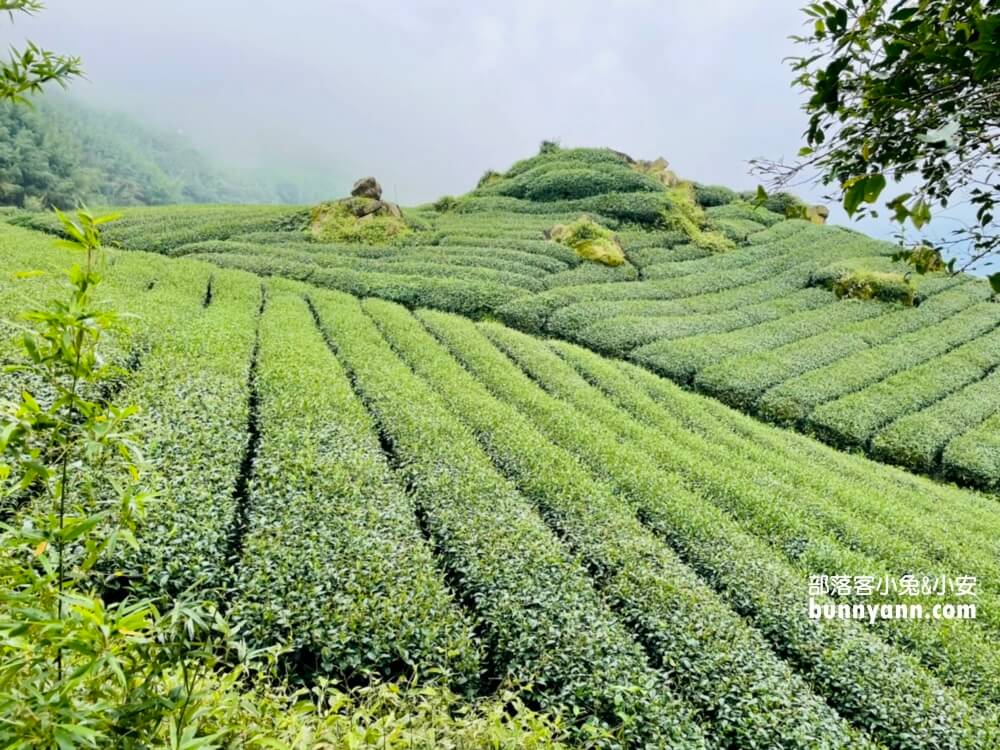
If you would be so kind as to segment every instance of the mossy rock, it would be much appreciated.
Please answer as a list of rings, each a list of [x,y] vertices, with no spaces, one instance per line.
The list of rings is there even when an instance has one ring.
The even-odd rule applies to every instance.
[[[615,239],[595,239],[581,242],[574,246],[574,250],[582,259],[600,263],[607,266],[614,267],[622,265],[625,259],[623,250]]]
[[[825,224],[829,216],[829,209],[825,206],[818,204],[809,206],[806,210],[806,218],[812,223],[820,225]]]
[[[829,210],[826,206],[819,204],[809,205],[802,203],[787,206],[784,211],[785,217],[791,219],[802,219],[818,225],[822,225],[826,223],[829,215]]]
[[[662,157],[658,157],[657,159],[650,161],[641,160],[633,162],[632,168],[644,175],[652,178],[664,186],[669,188],[677,186],[680,182],[675,172],[670,169],[667,160]]]
[[[907,306],[913,306],[915,297],[915,288],[903,274],[872,271],[856,271],[842,276],[833,283],[833,290],[838,298],[852,298],[862,300],[877,300],[887,302],[897,302]]]
[[[568,225],[556,225],[546,234],[549,238],[574,250],[580,258],[612,267],[622,265],[625,261],[624,252],[618,240],[612,231],[594,221],[589,216],[582,216]]]
[[[381,245],[397,243],[412,232],[397,206],[367,197],[354,197],[321,204],[312,209],[308,231],[315,239],[325,242],[346,242]]]

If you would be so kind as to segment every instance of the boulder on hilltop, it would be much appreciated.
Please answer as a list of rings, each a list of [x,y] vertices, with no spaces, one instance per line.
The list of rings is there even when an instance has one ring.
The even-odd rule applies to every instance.
[[[355,181],[351,196],[323,203],[313,208],[309,230],[314,237],[323,241],[358,242],[376,244],[393,242],[410,232],[399,206],[393,202],[381,200],[382,188],[374,177],[368,176]]]
[[[367,176],[360,179],[355,182],[351,191],[351,196],[356,197],[371,198],[377,200],[381,200],[382,188],[375,178],[371,176]]]

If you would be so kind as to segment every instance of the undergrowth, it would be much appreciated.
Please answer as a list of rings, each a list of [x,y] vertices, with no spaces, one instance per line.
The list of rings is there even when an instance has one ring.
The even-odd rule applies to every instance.
[[[596,262],[609,266],[621,266],[625,260],[624,252],[613,232],[594,221],[589,216],[582,216],[568,225],[556,224],[549,233],[550,238],[557,242],[573,249],[582,259]]]

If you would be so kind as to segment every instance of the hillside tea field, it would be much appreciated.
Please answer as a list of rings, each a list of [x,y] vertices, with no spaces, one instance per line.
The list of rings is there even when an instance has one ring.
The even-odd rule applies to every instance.
[[[301,229],[309,212],[281,207],[192,207],[132,210],[107,232],[109,241],[121,247],[159,252],[173,257],[194,256],[218,266],[305,282],[316,286],[479,318],[491,317],[525,332],[562,338],[606,355],[627,360],[766,421],[795,428],[835,446],[966,485],[995,491],[1000,485],[1000,307],[985,280],[940,272],[906,278],[914,304],[836,296],[834,282],[852,274],[905,274],[906,268],[890,259],[895,247],[839,227],[817,225],[737,202],[703,209],[705,223],[739,238],[740,246],[723,252],[700,246],[678,229],[643,228],[614,213],[602,220],[617,229],[626,260],[615,267],[582,259],[572,248],[544,238],[552,227],[571,222],[579,215],[564,208],[581,200],[509,206],[501,212],[493,199],[471,196],[444,213],[426,207],[407,212],[416,228],[402,246],[313,242]],[[38,228],[52,228],[49,216],[16,215],[9,221]]]
[[[285,666],[297,679],[359,684],[372,677],[441,680],[472,702],[510,682],[527,686],[530,707],[565,718],[573,746],[632,748],[1000,748],[1000,330],[1000,309],[983,280],[939,273],[901,278],[914,304],[889,295],[837,296],[838,282],[904,273],[886,243],[749,204],[730,190],[679,183],[655,163],[632,163],[606,150],[556,150],[490,174],[470,194],[403,211],[410,232],[393,244],[322,242],[309,238],[307,208],[214,206],[132,210],[108,228],[107,296],[136,318],[105,354],[129,369],[122,396],[139,406],[151,481],[160,498],[139,530],[140,547],[109,563],[109,585],[170,597],[188,589],[221,601],[252,649],[283,644]],[[808,613],[810,575],[976,577],[976,619],[811,619]],[[48,216],[14,212],[0,228],[0,320],[54,293],[68,254],[54,247]],[[583,215],[611,230],[626,259],[619,266],[595,262],[547,235]],[[821,604],[896,604],[898,593],[811,597]],[[18,361],[15,330],[4,322],[0,361]],[[0,395],[11,398],[28,382],[6,374]],[[931,610],[941,596],[920,591],[906,600]]]

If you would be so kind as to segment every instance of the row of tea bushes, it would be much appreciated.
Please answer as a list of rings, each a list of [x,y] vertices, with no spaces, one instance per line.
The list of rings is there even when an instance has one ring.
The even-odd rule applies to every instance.
[[[466,602],[477,613],[487,650],[488,678],[530,680],[534,686],[533,698],[543,709],[564,711],[575,722],[580,743],[609,747],[652,747],[703,748],[706,743],[688,708],[664,691],[663,675],[648,666],[644,654],[590,584],[581,561],[567,551],[513,486],[497,473],[488,457],[477,447],[475,436],[453,417],[439,398],[398,358],[354,299],[317,293],[314,301],[325,331],[378,424],[410,489],[424,527]]]
[[[771,650],[758,633],[750,628],[657,538],[638,521],[630,505],[589,474],[587,466],[570,453],[552,444],[520,411],[493,396],[471,373],[489,372],[492,378],[504,378],[528,400],[536,389],[517,369],[496,359],[498,353],[468,320],[422,310],[419,317],[466,364],[468,371],[435,341],[407,311],[379,302],[369,302],[365,307],[410,366],[447,401],[453,413],[471,427],[494,462],[538,507],[563,540],[582,556],[604,595],[650,655],[656,667],[666,670],[677,693],[698,709],[698,716],[712,741],[722,746],[790,748],[797,747],[863,747],[868,744],[807,687]],[[522,406],[525,413],[549,412],[564,432],[580,432],[581,440],[592,438],[592,426],[573,412],[552,409],[544,396]]]
[[[246,520],[231,617],[253,649],[278,645],[289,649],[296,669],[358,680],[372,674],[391,679],[417,674],[426,679],[446,678],[459,691],[470,692],[478,686],[478,654],[471,627],[453,603],[416,524],[412,505],[395,481],[381,451],[372,420],[354,394],[346,374],[330,352],[298,288],[280,283],[272,285],[261,323],[258,362],[254,382],[260,443],[253,459]]]

